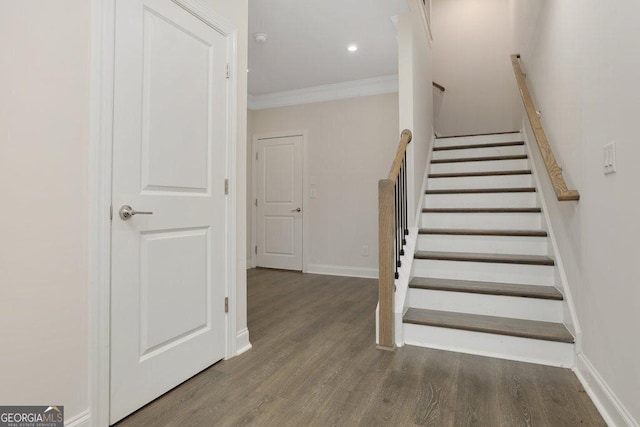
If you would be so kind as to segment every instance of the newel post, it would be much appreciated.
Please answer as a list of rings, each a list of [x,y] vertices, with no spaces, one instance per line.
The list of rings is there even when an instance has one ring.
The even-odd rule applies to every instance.
[[[378,349],[391,351],[395,350],[394,307],[395,284],[401,265],[401,257],[404,253],[404,247],[408,231],[407,210],[406,148],[412,138],[411,130],[406,129],[402,132],[399,145],[387,179],[380,180],[378,186],[379,240],[379,296],[378,329]]]
[[[379,180],[378,188],[379,220],[379,323],[378,348],[391,351],[395,350],[394,329],[394,318],[393,314],[394,308],[395,252],[394,221],[394,182],[388,179]]]

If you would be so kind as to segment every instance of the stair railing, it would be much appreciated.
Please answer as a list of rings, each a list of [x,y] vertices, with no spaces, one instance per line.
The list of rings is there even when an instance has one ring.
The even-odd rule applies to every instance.
[[[528,118],[530,124],[555,193],[558,201],[578,201],[580,197],[578,190],[569,190],[563,176],[562,171],[557,162],[543,128],[534,103],[528,88],[526,81],[526,76],[521,69],[520,60],[520,54],[512,54],[510,56],[516,79]]]
[[[401,258],[404,254],[404,247],[408,233],[407,179],[406,164],[406,150],[413,137],[410,130],[405,129],[401,134],[401,138],[388,177],[379,181],[378,186],[379,222],[379,312],[378,349],[395,350],[394,327],[394,305],[395,281],[399,276],[398,270],[401,266]]]
[[[432,81],[432,86],[437,89],[441,91],[441,92],[445,92],[445,87],[441,85],[434,81],[433,83]]]

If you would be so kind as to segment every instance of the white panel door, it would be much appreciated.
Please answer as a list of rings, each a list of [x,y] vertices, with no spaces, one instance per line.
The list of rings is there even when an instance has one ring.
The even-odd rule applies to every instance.
[[[227,38],[170,0],[117,0],[116,7],[115,106],[114,110],[112,258],[110,422],[117,421],[224,357],[225,348],[226,218],[226,199],[225,192],[227,132]],[[125,220],[120,217],[119,210],[126,205],[141,212]]]
[[[302,271],[303,212],[302,207],[303,186],[302,169],[302,136],[279,137],[281,138],[258,139],[257,205],[257,265],[264,267]]]

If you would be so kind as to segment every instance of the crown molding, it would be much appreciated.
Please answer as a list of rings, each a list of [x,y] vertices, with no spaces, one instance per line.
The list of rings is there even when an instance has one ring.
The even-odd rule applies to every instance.
[[[385,76],[365,79],[311,87],[307,88],[262,95],[248,95],[248,109],[255,110],[335,100],[398,92],[398,75]]]

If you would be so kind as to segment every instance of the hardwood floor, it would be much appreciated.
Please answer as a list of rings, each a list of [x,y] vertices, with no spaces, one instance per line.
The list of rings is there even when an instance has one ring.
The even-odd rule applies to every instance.
[[[407,346],[392,353],[375,349],[375,312],[377,289],[375,280],[316,275],[260,269],[248,271],[248,317],[252,350],[240,356],[214,365],[122,421],[117,426],[205,426],[220,425],[297,426],[412,426],[416,425],[433,426],[602,426],[606,425],[571,370]]]

